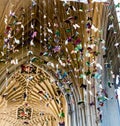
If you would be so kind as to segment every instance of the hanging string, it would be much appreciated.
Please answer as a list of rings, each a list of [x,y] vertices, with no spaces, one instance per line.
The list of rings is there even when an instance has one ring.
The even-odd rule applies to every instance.
[[[24,44],[25,38],[24,37],[25,31],[24,27],[25,23],[25,9],[24,2],[21,4],[23,4],[22,13],[22,22],[21,26],[22,30],[22,60],[23,62],[24,53],[23,51],[25,50],[23,49],[24,47],[25,42]]]
[[[27,60],[28,58],[27,64],[29,65],[31,52],[29,45],[29,13],[28,13],[30,8],[31,9],[33,8],[29,7],[28,7],[26,11],[27,11],[26,17],[27,21],[27,30],[26,28],[27,32],[27,37],[26,35],[27,41],[26,40],[27,43]],[[25,101],[27,101],[28,95],[28,89],[27,91],[29,83],[28,77],[29,79],[29,72],[28,75],[26,77],[26,83],[25,90],[23,96]],[[31,34],[31,33],[30,32],[30,34]],[[28,66],[28,67],[29,67],[30,66]]]
[[[42,25],[40,21],[39,24],[40,22],[39,27],[39,38],[40,36],[39,44],[39,51],[41,54],[41,49],[42,39],[41,35],[42,37],[42,31],[41,33],[42,29]],[[38,11],[39,15],[39,19],[42,20],[40,14],[41,16],[40,4],[40,0],[38,2],[38,7],[39,7]],[[41,58],[40,57],[40,59],[41,59]]]
[[[43,15],[44,21],[44,37],[43,41],[47,42],[46,41],[47,33],[47,28],[46,30],[47,26],[47,19],[46,6],[46,0],[44,0],[43,3],[43,8],[44,6],[43,10],[44,16]],[[46,51],[49,51],[47,49],[47,43],[45,43],[45,47],[44,47]],[[47,53],[48,53],[49,52],[47,52]]]

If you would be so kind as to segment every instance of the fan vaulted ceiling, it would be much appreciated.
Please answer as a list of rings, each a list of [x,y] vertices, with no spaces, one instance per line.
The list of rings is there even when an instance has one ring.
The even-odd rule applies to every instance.
[[[52,121],[54,126],[60,120],[59,115],[62,111],[65,113],[67,108],[66,105],[65,97],[64,95],[68,94],[72,95],[75,86],[75,91],[81,96],[77,99],[83,99],[84,95],[83,90],[79,87],[83,82],[84,75],[81,74],[85,72],[85,76],[87,76],[91,73],[88,69],[90,63],[88,62],[88,67],[85,66],[84,62],[90,61],[95,60],[99,52],[95,51],[98,47],[94,44],[99,43],[99,39],[96,37],[99,36],[99,32],[97,32],[101,25],[100,19],[102,15],[102,5],[95,3],[89,6],[82,3],[71,2],[65,3],[58,0],[24,0],[3,0],[5,1],[0,0],[1,5],[0,8],[0,15],[1,19],[0,24],[0,49],[1,53],[0,64],[1,86],[0,84],[1,104],[1,111],[0,120],[5,126],[9,126],[16,125],[14,126],[28,125],[32,126],[37,125],[44,126],[46,122],[51,123]],[[29,111],[32,111],[33,115],[31,120],[27,122],[22,121],[17,118],[18,110],[20,106],[24,107],[27,106],[33,108]],[[92,59],[88,58],[90,57],[85,58],[86,51],[91,54]],[[88,41],[87,45],[92,42],[94,47],[90,47],[85,44],[86,41]],[[91,21],[94,25],[92,31],[90,30],[91,26]],[[27,69],[33,69],[32,73]],[[70,104],[75,102],[71,100]],[[96,8],[93,12],[93,7]],[[95,90],[93,92],[95,95]]]
[[[43,125],[49,120],[50,122],[51,120],[53,124],[56,125],[56,119],[59,117],[57,117],[61,111],[61,110],[65,109],[62,103],[65,103],[63,95],[58,87],[55,83],[54,79],[51,77],[41,69],[33,65],[29,64],[25,65],[28,67],[29,66],[35,70],[30,73],[29,74],[25,67],[22,66],[22,70],[21,68],[15,71],[15,72],[10,78],[8,86],[3,90],[2,90],[1,94],[3,94],[3,98],[1,98],[1,109],[0,107],[1,114],[1,121],[3,120],[13,123],[17,126],[19,125],[23,125],[26,123],[25,121],[21,121],[21,118],[16,117],[20,114],[17,111],[20,106],[30,106],[32,109],[32,117],[31,121],[28,121],[27,119],[27,123],[30,125],[38,124]],[[3,113],[4,116],[2,116]]]

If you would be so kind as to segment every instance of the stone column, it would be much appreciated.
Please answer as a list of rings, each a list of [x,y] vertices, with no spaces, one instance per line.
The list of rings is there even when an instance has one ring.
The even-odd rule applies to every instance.
[[[109,100],[106,101],[102,109],[103,113],[103,120],[101,124],[101,126],[114,126],[112,125],[119,126],[120,124],[120,117],[119,108],[115,94],[115,89],[113,85],[111,88],[107,85],[107,84],[109,80],[112,81],[110,76],[108,76],[109,72],[108,74],[109,70],[107,70],[106,66],[104,71],[105,73],[104,80],[106,91],[107,91]]]

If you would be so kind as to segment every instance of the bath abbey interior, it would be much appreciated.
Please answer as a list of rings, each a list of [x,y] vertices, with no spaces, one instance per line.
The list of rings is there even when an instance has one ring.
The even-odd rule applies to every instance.
[[[0,0],[0,126],[120,126],[120,0]]]

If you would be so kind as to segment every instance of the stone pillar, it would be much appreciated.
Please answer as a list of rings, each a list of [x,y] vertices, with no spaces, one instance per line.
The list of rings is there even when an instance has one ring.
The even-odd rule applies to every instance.
[[[76,108],[75,104],[71,104],[71,126],[74,126],[72,125],[77,126],[76,123],[77,123],[76,120],[76,116],[77,116],[76,112]],[[73,97],[73,96],[72,95],[72,97]]]
[[[115,89],[113,85],[110,89],[110,86],[109,88],[107,84],[110,79],[112,81],[110,77],[109,79],[108,72],[109,72],[105,66],[105,71],[104,69],[105,74],[104,81],[106,90],[107,90],[109,100],[106,101],[104,105],[102,110],[103,112],[103,120],[101,124],[101,126],[114,126],[112,125],[119,126],[120,124],[120,117],[119,108],[116,97],[115,96]]]

